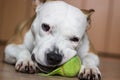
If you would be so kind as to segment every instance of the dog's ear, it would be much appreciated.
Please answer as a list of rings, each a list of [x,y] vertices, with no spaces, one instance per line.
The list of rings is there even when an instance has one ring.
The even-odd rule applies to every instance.
[[[81,10],[86,16],[87,14],[87,20],[90,25],[91,23],[91,15],[96,11],[93,9],[88,9],[90,10],[82,9]]]
[[[35,10],[37,6],[41,5],[48,1],[58,1],[56,0],[32,0],[32,5],[34,10]]]
[[[35,10],[37,6],[41,5],[46,1],[44,0],[32,0],[32,6],[34,10]]]

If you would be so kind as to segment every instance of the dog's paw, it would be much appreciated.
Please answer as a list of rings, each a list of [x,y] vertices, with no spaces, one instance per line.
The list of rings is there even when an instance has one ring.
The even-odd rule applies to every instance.
[[[101,74],[99,70],[96,66],[86,66],[82,65],[81,69],[78,76],[79,80],[101,80]]]
[[[16,71],[22,72],[25,73],[30,73],[31,74],[36,72],[36,67],[35,63],[31,60],[24,60],[20,59],[22,60],[18,60],[15,66]]]

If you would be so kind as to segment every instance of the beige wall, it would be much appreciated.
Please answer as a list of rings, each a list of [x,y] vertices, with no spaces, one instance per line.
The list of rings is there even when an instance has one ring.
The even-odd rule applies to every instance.
[[[120,8],[120,0],[64,0],[67,2],[79,8],[83,8],[88,9],[92,8],[96,11],[92,17],[92,28],[88,31],[89,35],[90,38],[94,45],[97,50],[103,52],[107,52],[116,54],[120,54]],[[0,0],[0,39],[8,40],[13,33],[14,30],[16,25],[27,18],[29,18],[32,14],[31,1],[33,0]]]

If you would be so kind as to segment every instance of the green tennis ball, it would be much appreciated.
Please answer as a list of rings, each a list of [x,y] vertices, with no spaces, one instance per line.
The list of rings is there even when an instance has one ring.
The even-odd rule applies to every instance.
[[[81,66],[81,62],[79,57],[77,56],[75,56],[72,58],[67,62],[58,68],[47,74],[41,74],[45,76],[49,76],[58,75],[68,77],[75,77],[78,73],[80,70]]]

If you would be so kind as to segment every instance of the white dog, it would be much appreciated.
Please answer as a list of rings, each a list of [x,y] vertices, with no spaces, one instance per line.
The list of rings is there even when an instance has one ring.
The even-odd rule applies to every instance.
[[[8,63],[15,64],[15,69],[18,71],[22,72],[33,73],[37,72],[37,70],[47,73],[56,68],[56,67],[61,65],[77,54],[78,55],[79,55],[82,61],[82,67],[77,77],[81,80],[100,80],[101,78],[101,74],[97,66],[98,66],[99,62],[99,58],[95,55],[93,50],[91,50],[91,46],[86,31],[88,26],[90,22],[90,15],[95,11],[93,10],[81,10],[66,3],[62,1],[48,1],[43,4],[40,0],[33,0],[33,2],[36,7],[36,14],[33,18],[28,21],[24,22],[17,30],[15,34],[11,39],[5,49],[5,61]]]

